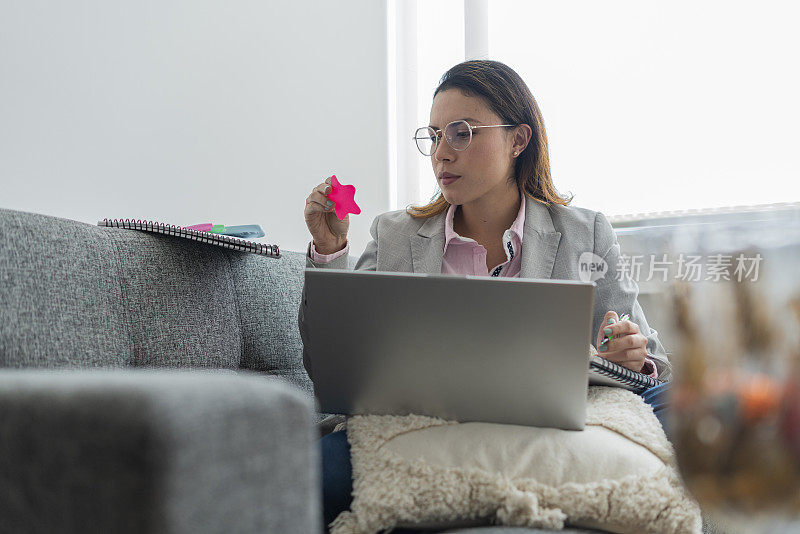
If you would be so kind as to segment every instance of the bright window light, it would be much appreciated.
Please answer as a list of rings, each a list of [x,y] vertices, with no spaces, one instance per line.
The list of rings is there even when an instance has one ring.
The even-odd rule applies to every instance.
[[[428,125],[434,91],[441,77],[448,69],[464,60],[465,47],[464,40],[464,0],[439,0],[435,2],[419,2],[417,24],[419,67],[417,74],[417,118],[418,126]],[[419,160],[420,203],[426,204],[438,190],[430,159],[419,154],[416,148],[412,148]],[[408,142],[412,144],[413,132],[408,132]]]
[[[489,57],[509,64],[527,81],[545,118],[555,187],[561,191],[575,193],[574,204],[610,215],[800,201],[800,71],[796,68],[800,37],[795,25],[800,18],[800,4],[774,1],[750,2],[673,0],[669,2],[634,0],[553,2],[524,0],[492,0],[489,4]]]

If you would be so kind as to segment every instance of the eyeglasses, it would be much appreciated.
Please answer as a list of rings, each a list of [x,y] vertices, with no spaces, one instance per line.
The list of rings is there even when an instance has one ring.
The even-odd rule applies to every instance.
[[[448,143],[454,150],[463,151],[467,149],[471,142],[474,130],[482,128],[511,127],[517,126],[508,124],[494,125],[472,126],[464,120],[457,120],[446,125],[444,129],[444,136]],[[422,127],[417,129],[414,138],[418,149],[424,156],[430,156],[435,152],[442,130],[435,129],[431,127]]]

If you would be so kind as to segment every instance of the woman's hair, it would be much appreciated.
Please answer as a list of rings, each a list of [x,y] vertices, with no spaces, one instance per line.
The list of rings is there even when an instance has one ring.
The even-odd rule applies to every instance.
[[[558,194],[551,179],[547,139],[543,119],[537,104],[528,86],[514,70],[501,62],[489,60],[472,60],[455,65],[443,75],[433,96],[445,90],[458,89],[465,95],[482,98],[491,110],[500,117],[503,123],[516,125],[528,124],[532,131],[532,138],[515,163],[515,179],[518,189],[530,198],[545,204],[552,203],[566,205],[573,199]],[[440,191],[436,199],[423,206],[410,206],[406,210],[413,218],[428,218],[447,210],[450,205]]]

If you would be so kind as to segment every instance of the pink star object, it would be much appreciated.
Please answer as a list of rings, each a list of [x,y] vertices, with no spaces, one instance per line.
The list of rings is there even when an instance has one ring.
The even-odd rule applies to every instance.
[[[342,220],[346,217],[348,213],[360,214],[361,210],[354,200],[355,188],[353,185],[341,185],[335,175],[331,176],[331,192],[325,195],[335,203],[335,212],[338,218]]]

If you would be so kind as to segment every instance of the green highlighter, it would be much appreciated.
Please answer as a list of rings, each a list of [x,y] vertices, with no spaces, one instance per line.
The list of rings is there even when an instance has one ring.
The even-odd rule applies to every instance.
[[[259,225],[249,225],[227,226],[219,224],[212,225],[211,233],[243,238],[255,238],[264,237],[265,233]]]
[[[263,230],[259,225],[248,225],[228,226],[220,224],[204,223],[186,227],[186,228],[202,232],[206,232],[243,238],[258,238],[266,236]]]

